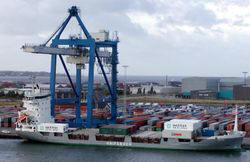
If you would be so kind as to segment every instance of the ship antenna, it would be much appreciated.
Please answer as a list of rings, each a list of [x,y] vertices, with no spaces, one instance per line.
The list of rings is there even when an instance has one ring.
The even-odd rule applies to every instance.
[[[238,105],[236,105],[235,108],[235,117],[234,128],[234,132],[238,132]]]

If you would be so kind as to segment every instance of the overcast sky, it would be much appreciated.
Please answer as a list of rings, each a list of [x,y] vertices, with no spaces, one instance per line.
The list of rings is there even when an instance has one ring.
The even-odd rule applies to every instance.
[[[117,30],[120,38],[119,48],[120,74],[124,73],[121,65],[129,65],[128,72],[129,75],[157,75],[194,76],[242,76],[242,71],[250,71],[250,1],[246,0],[13,0],[1,2],[0,18],[1,22],[0,29],[0,70],[18,70],[41,71],[49,71],[50,67],[50,55],[37,55],[24,53],[20,48],[24,43],[43,43],[58,26],[67,15],[67,9],[74,4],[80,7],[83,20],[86,26],[90,32],[94,32],[100,29],[106,29],[111,32]],[[67,30],[68,33],[73,34],[79,32],[77,25],[74,21]],[[74,69],[71,64],[69,72],[74,73]],[[62,73],[63,69],[59,65],[58,72]]]

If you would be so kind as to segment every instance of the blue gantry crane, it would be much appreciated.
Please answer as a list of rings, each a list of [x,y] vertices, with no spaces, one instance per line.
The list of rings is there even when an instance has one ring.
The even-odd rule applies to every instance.
[[[94,77],[94,69],[95,61],[97,61],[108,88],[110,95],[111,113],[111,117],[107,122],[114,123],[117,116],[117,73],[118,55],[118,51],[117,46],[119,41],[118,37],[112,40],[108,39],[98,40],[100,39],[94,39],[88,31],[81,19],[79,15],[79,9],[75,6],[73,6],[68,10],[69,14],[65,20],[59,27],[44,44],[40,45],[29,45],[27,44],[22,47],[25,52],[43,54],[51,54],[50,84],[51,102],[51,116],[55,116],[55,104],[65,104],[74,103],[76,106],[76,117],[73,123],[75,127],[80,127],[84,126],[87,128],[95,127],[98,123],[101,124],[102,120],[95,121],[93,117],[93,113]],[[59,57],[70,83],[73,90],[76,96],[73,98],[56,99],[55,96],[56,72],[57,61],[57,57]],[[89,65],[88,70],[87,106],[87,117],[85,121],[81,117],[81,86],[81,72],[82,66],[86,63]],[[85,36],[85,38],[77,37],[71,37],[68,39],[61,39],[61,36],[72,17],[75,17],[79,25]],[[71,59],[76,60],[76,87],[74,85],[63,58],[63,54],[71,57]],[[101,61],[106,59],[110,60],[111,67],[111,84],[109,81],[104,68],[103,61]],[[102,50],[103,48],[107,49],[107,48],[111,49],[111,52],[106,52]],[[52,43],[48,45],[50,41]]]

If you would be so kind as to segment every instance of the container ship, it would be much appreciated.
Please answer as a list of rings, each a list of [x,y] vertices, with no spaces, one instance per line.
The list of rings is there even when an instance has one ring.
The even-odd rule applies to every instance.
[[[241,149],[242,140],[245,135],[244,131],[238,131],[237,106],[235,113],[234,129],[231,131],[223,131],[225,132],[213,131],[204,127],[202,120],[186,119],[173,119],[161,122],[163,129],[160,131],[152,131],[146,126],[137,127],[139,125],[123,124],[113,124],[101,126],[98,128],[69,128],[68,123],[56,123],[54,118],[50,114],[50,94],[42,93],[38,87],[31,92],[26,94],[23,103],[24,110],[18,112],[18,119],[16,123],[16,132],[23,138],[29,140],[49,143],[60,144],[80,145],[101,146],[123,147],[138,148],[165,149],[188,150],[237,150]],[[140,121],[142,122],[154,122],[154,120]]]

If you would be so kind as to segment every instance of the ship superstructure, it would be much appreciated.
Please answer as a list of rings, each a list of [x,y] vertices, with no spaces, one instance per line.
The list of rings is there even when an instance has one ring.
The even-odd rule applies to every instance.
[[[15,129],[22,131],[27,131],[34,132],[36,129],[37,125],[41,124],[42,123],[54,123],[54,119],[50,114],[50,94],[45,92],[42,92],[38,85],[34,85],[36,86],[33,86],[32,91],[28,92],[25,93],[25,97],[23,100],[23,107],[27,108],[26,109],[18,112],[19,116],[16,125],[17,123],[17,128]]]

